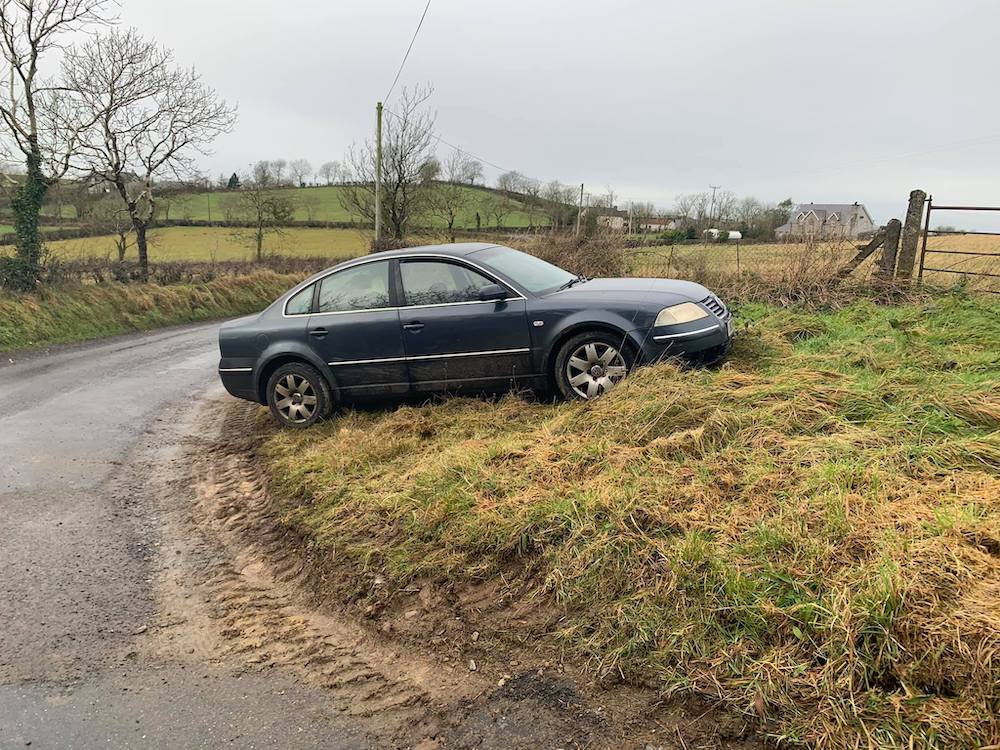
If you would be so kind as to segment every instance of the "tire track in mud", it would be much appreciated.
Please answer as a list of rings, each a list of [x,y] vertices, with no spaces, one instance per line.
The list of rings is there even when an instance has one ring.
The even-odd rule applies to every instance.
[[[166,470],[150,466],[153,489],[171,501],[165,506],[160,574],[157,584],[160,606],[159,635],[148,648],[160,659],[186,662],[195,667],[209,663],[235,665],[248,671],[284,670],[323,690],[333,707],[368,727],[373,747],[470,748],[688,747],[680,731],[697,747],[758,748],[757,742],[738,739],[743,729],[721,730],[715,723],[721,718],[710,708],[661,705],[651,691],[597,688],[567,674],[530,665],[532,657],[497,684],[487,663],[470,672],[462,659],[433,652],[426,639],[404,640],[366,626],[323,599],[323,585],[306,544],[282,523],[255,460],[255,410],[212,401],[195,426],[200,436],[187,438],[185,451]],[[484,599],[482,616],[502,618],[509,628],[518,603],[500,601],[489,591],[474,589],[462,594],[475,605],[476,595]],[[436,614],[455,624],[455,611],[446,605]]]
[[[175,508],[164,535],[164,554],[178,557],[162,567],[158,586],[163,626],[153,650],[158,657],[196,662],[236,662],[247,670],[262,671],[275,668],[291,670],[303,680],[323,689],[338,712],[371,721],[373,732],[404,745],[439,733],[441,708],[481,695],[490,685],[481,675],[456,673],[402,646],[383,642],[354,622],[311,606],[306,585],[308,576],[295,539],[274,517],[267,490],[242,439],[226,440],[223,435],[246,436],[252,420],[245,411],[212,407],[219,426],[216,435],[196,439],[172,469],[165,491],[175,497],[188,497],[187,505]]]

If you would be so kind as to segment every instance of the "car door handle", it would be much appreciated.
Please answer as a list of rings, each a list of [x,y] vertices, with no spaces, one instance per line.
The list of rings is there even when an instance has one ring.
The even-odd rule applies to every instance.
[[[419,321],[413,321],[403,325],[403,329],[413,332],[419,332],[424,328],[424,324]]]
[[[310,330],[309,335],[315,338],[324,338],[328,335],[328,330],[323,327],[318,327]]]

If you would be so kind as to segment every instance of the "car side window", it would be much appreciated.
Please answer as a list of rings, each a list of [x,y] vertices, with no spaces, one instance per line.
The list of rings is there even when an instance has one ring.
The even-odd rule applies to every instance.
[[[326,277],[320,283],[317,313],[366,310],[390,307],[389,278],[389,261],[379,261],[364,264],[343,270]]]
[[[286,315],[296,315],[307,314],[311,311],[313,294],[315,285],[311,284],[288,299],[285,309]]]
[[[436,261],[402,261],[400,265],[405,305],[420,305],[443,304],[478,301],[480,289],[496,282],[479,273],[459,264]]]

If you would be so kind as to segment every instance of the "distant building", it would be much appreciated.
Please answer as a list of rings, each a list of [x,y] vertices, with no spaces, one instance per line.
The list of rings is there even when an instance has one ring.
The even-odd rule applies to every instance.
[[[628,216],[627,212],[620,210],[616,207],[592,206],[588,206],[583,208],[583,218],[587,219],[590,214],[596,214],[596,226],[603,228],[608,228],[619,231],[625,231],[628,227]]]
[[[637,231],[644,232],[660,232],[678,229],[678,223],[674,218],[666,217],[648,217],[640,220],[637,226]]]
[[[852,204],[800,204],[793,209],[788,223],[776,228],[775,233],[778,239],[798,240],[813,239],[857,239],[873,233],[876,227],[864,205],[856,202]]]

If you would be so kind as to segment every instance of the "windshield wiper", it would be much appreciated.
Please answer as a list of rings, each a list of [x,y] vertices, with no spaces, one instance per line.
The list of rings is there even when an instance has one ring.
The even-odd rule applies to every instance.
[[[572,279],[571,279],[560,286],[559,290],[569,289],[574,285],[578,283],[583,283],[589,281],[590,279],[584,276],[578,276]]]

